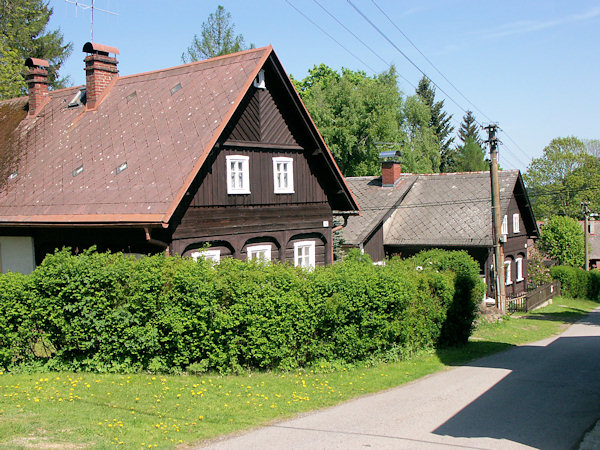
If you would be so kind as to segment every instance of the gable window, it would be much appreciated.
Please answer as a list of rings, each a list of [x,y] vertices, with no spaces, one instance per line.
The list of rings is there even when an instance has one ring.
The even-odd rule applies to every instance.
[[[523,257],[519,257],[515,259],[516,273],[516,282],[519,282],[524,280],[523,275]]]
[[[294,262],[295,266],[307,268],[315,268],[315,241],[300,241],[295,243],[294,244]]]
[[[250,194],[249,177],[249,157],[241,155],[231,155],[226,156],[227,172],[227,190],[228,194]]]
[[[189,254],[194,261],[198,261],[198,258],[203,258],[208,261],[215,263],[220,263],[220,249],[207,249],[205,250],[196,251]]]
[[[512,266],[511,261],[508,260],[504,262],[505,268],[505,277],[506,281],[505,284],[508,285],[512,285],[511,264]]]
[[[271,245],[256,245],[252,246],[247,246],[247,259],[251,260],[258,259],[258,260],[271,261]]]
[[[513,233],[519,233],[520,231],[520,225],[519,214],[513,214]]]
[[[508,234],[508,228],[507,217],[508,216],[504,215],[501,227],[501,234],[505,235]]]
[[[293,159],[288,157],[273,157],[273,166],[274,188],[274,193],[294,193],[293,172]]]

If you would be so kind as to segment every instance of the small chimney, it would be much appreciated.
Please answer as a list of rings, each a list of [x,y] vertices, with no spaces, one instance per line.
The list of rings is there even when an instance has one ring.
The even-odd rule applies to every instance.
[[[118,76],[117,61],[116,57],[109,56],[110,52],[115,55],[119,54],[119,50],[115,47],[111,47],[95,43],[87,42],[83,47],[83,52],[89,53],[84,60],[85,64],[86,78],[86,103],[87,109],[96,109],[112,80]]]
[[[382,187],[391,187],[395,186],[398,182],[400,178],[401,174],[401,166],[400,161],[401,152],[397,151],[386,151],[380,153],[379,156],[382,163]]]
[[[48,70],[49,64],[47,60],[35,58],[27,58],[24,64],[29,68],[29,72],[26,75],[26,81],[28,85],[29,93],[29,109],[28,116],[34,116],[40,110],[45,100],[48,96],[49,91],[48,84]]]

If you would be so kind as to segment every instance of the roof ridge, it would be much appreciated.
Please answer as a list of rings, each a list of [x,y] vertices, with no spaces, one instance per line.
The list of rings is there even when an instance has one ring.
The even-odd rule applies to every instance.
[[[244,51],[222,55],[215,57],[169,67],[127,75],[119,76],[117,80],[122,80],[129,79],[140,76],[146,76],[152,74],[160,73],[183,68],[210,64],[223,59],[234,59],[242,57],[252,53],[257,53],[269,51],[272,51],[272,44],[264,47],[249,49]]]

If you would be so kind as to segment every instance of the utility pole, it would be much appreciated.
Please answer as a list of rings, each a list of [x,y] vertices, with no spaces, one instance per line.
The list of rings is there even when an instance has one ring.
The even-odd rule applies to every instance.
[[[492,234],[494,254],[494,271],[495,291],[496,305],[503,315],[506,311],[506,300],[504,254],[503,254],[501,229],[502,219],[500,201],[500,197],[498,171],[498,145],[499,141],[496,136],[496,132],[498,128],[498,124],[491,124],[484,128],[488,133],[488,138],[485,142],[489,145],[490,161],[492,213]]]
[[[590,211],[588,207],[589,202],[583,200],[581,203],[582,210],[584,217],[584,262],[584,269],[589,272],[589,237],[588,239],[589,234],[588,232]]]

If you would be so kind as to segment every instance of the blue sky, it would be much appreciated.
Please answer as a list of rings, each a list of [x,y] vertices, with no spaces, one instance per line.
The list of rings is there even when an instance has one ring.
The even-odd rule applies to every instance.
[[[454,116],[456,129],[466,109],[471,109],[480,123],[497,122],[503,130],[501,134],[500,161],[504,168],[525,170],[532,158],[541,156],[544,147],[555,137],[574,135],[586,139],[600,138],[600,2],[583,0],[572,1],[556,0],[533,1],[429,0],[414,1],[372,0],[351,0],[387,37],[439,86],[436,99],[445,98],[445,110]],[[272,44],[288,73],[302,79],[314,65],[324,63],[336,69],[345,67],[372,75],[384,71],[393,63],[402,77],[399,88],[410,96],[422,75],[403,55],[363,19],[347,0],[320,0],[224,1],[95,0],[95,7],[116,12],[117,16],[98,11],[94,14],[94,41],[119,48],[119,71],[124,75],[181,65],[181,56],[208,16],[221,4],[231,13],[237,31],[257,47]],[[66,40],[74,43],[74,51],[61,70],[62,75],[70,75],[73,85],[85,83],[82,47],[90,38],[90,13],[64,0],[49,0],[54,10],[49,29],[60,28]],[[321,8],[320,4],[367,44],[367,49]],[[290,3],[316,23],[353,54],[346,51],[293,8]],[[439,74],[405,38],[403,32],[444,76]],[[395,23],[391,24],[375,5],[380,7]],[[443,77],[459,89],[459,94]]]

